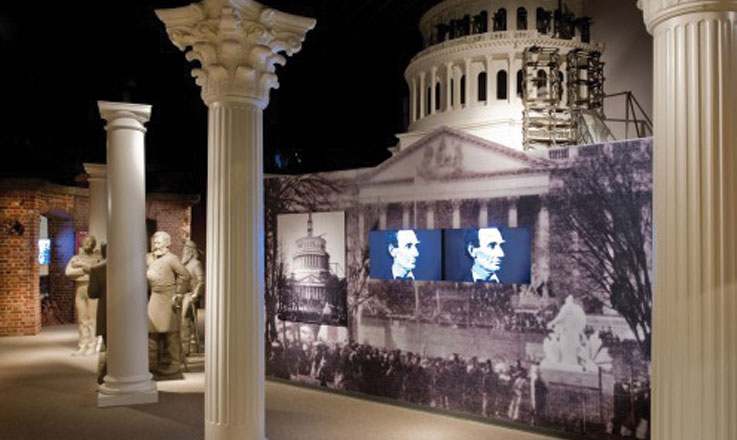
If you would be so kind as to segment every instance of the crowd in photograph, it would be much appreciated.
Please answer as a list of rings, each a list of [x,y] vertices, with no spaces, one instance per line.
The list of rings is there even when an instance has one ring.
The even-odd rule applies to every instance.
[[[445,358],[375,347],[365,344],[341,344],[307,343],[275,341],[267,347],[267,374],[274,377],[293,380],[331,388],[363,393],[451,411],[457,411],[527,423],[582,433],[591,427],[581,426],[585,417],[574,412],[563,413],[550,409],[550,387],[541,379],[536,366],[527,365],[520,360],[464,358],[456,354]],[[641,382],[618,382],[616,384],[611,418],[598,424],[598,429],[614,437],[626,436],[641,439],[647,438],[647,422],[649,403],[649,384]]]

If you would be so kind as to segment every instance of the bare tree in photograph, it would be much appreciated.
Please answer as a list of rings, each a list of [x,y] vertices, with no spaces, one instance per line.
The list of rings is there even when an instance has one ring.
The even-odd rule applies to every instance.
[[[277,232],[277,214],[293,212],[309,212],[317,210],[324,210],[331,205],[333,198],[340,194],[343,187],[342,183],[326,179],[318,175],[290,175],[270,178],[266,179],[264,184],[265,200],[265,232],[266,246],[265,265],[266,269],[265,278],[266,338],[267,344],[278,338],[278,331],[275,320],[279,304],[279,298],[280,286],[285,285],[286,274],[283,262],[279,262],[279,248]]]
[[[573,258],[588,282],[594,287],[590,294],[617,311],[626,320],[635,336],[644,357],[650,360],[652,292],[650,254],[648,250],[652,243],[652,198],[651,149],[636,141],[604,147],[600,145],[581,150],[578,158],[571,162],[571,166],[561,170],[562,183],[556,193],[563,222],[578,236],[578,251],[572,252]]]

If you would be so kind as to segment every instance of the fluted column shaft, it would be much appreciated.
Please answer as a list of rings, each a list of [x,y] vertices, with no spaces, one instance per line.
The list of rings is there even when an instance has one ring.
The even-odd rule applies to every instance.
[[[673,440],[705,439],[714,440],[734,440],[737,436],[737,224],[737,81],[737,1],[731,0],[658,0],[641,2],[649,30],[654,36],[654,160],[655,282],[652,355],[653,403],[653,438]]]
[[[411,91],[410,108],[410,122],[415,122],[417,119],[417,81],[415,77],[410,80]]]
[[[452,80],[453,76],[453,72],[452,63],[446,63],[445,88],[445,92],[446,96],[444,110],[448,111],[453,109],[453,93],[452,89],[454,81]]]
[[[264,252],[262,125],[263,102],[245,101],[217,101],[209,103],[208,151],[207,244],[214,253],[207,258],[207,284],[208,300],[206,315],[205,387],[212,392],[205,395],[205,430],[207,439],[265,439],[264,375],[263,304]]]
[[[144,123],[149,119],[151,106],[145,105],[99,102],[100,113],[107,122],[108,199],[109,203],[107,230],[108,234],[107,271],[107,372],[98,394],[98,406],[115,406],[158,402],[158,397],[156,386],[148,369],[148,341],[147,287],[145,255],[147,250],[145,211],[145,178]]]
[[[436,110],[436,100],[440,98],[436,94],[437,69],[434,65],[431,69],[430,82],[430,114],[435,114]]]
[[[424,72],[420,72],[419,82],[420,86],[420,101],[419,118],[424,118],[427,114],[427,110],[426,106],[427,90],[425,78],[427,74],[423,71]]]

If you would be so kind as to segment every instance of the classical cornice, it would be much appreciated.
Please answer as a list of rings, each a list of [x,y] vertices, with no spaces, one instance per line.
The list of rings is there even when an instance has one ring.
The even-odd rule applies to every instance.
[[[110,130],[123,128],[146,132],[144,124],[149,121],[151,113],[151,105],[102,101],[98,101],[98,106],[101,117],[107,121],[106,130]]]
[[[678,17],[695,13],[716,12],[737,12],[737,0],[638,0],[637,4],[639,8],[643,10],[644,20],[648,31],[652,34],[654,29],[660,24],[668,20]]]
[[[83,167],[88,175],[88,180],[92,180],[95,179],[102,180],[106,179],[107,166],[106,164],[88,163],[83,163]]]
[[[155,11],[160,20],[165,24],[167,33],[173,44],[184,52],[189,61],[198,61],[201,65],[191,71],[202,91],[202,98],[208,104],[219,101],[255,101],[262,107],[267,106],[270,89],[279,87],[275,66],[285,64],[286,57],[298,52],[307,32],[315,26],[316,20],[285,13],[266,7],[252,0],[206,0],[183,7],[170,9],[160,9]]]

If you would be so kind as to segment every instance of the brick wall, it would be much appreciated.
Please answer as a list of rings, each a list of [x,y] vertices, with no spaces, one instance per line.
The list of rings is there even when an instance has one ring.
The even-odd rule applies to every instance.
[[[45,303],[46,312],[54,314],[54,318],[45,322],[74,322],[74,283],[65,277],[64,270],[68,261],[77,251],[74,244],[75,232],[88,230],[89,214],[89,201],[87,189],[54,185],[35,180],[7,180],[0,180],[0,336],[37,334],[42,328],[42,310],[39,285],[38,243],[41,214],[49,219],[49,235],[52,244],[49,270],[50,284],[50,297]],[[157,229],[168,231],[172,237],[172,251],[181,256],[182,244],[190,237],[191,205],[199,200],[195,197],[174,195],[148,195],[147,216],[157,221]],[[23,226],[23,233],[19,234],[9,229],[16,221]]]

